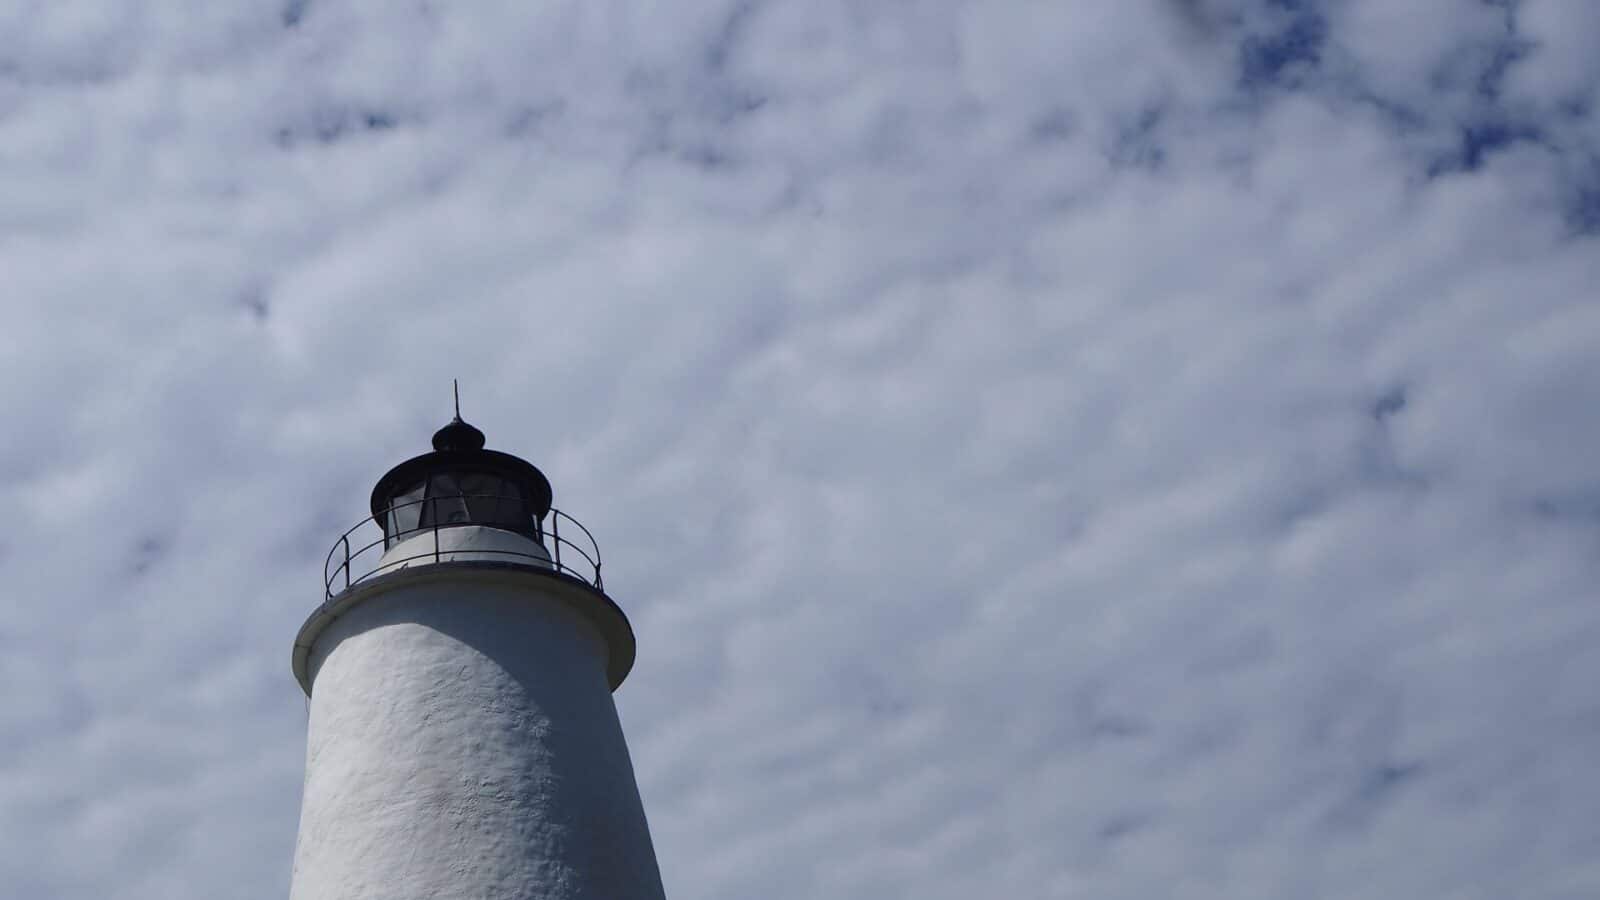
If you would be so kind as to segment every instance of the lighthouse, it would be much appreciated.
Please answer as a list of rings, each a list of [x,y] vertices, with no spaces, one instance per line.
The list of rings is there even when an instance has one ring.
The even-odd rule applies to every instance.
[[[292,671],[309,700],[306,772],[290,900],[544,900],[646,900],[664,896],[648,828],[613,698],[635,660],[635,638],[625,614],[604,590],[598,546],[579,522],[552,507],[552,486],[537,467],[511,454],[485,449],[485,435],[457,416],[433,436],[433,451],[404,461],[379,479],[371,495],[371,517],[337,539],[325,565],[324,598],[293,641]]]

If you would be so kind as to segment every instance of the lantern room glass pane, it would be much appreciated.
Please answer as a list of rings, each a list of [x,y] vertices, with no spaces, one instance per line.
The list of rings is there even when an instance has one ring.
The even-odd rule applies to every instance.
[[[423,527],[441,526],[466,523],[470,521],[468,509],[460,487],[457,472],[439,472],[430,477],[427,490],[427,502],[423,504],[421,523]]]
[[[502,524],[499,508],[502,493],[506,487],[506,479],[481,472],[461,472],[461,491],[467,497],[467,509],[472,515],[472,520],[488,525]]]
[[[526,532],[538,529],[525,505],[522,492],[516,484],[489,472],[466,470],[437,471],[407,491],[393,496],[385,521],[387,539],[392,542],[418,530],[461,524],[481,524]]]
[[[524,530],[528,528],[531,522],[531,517],[527,512],[519,489],[514,484],[507,482],[501,486],[494,521],[498,524]]]
[[[419,483],[410,489],[393,497],[390,504],[387,533],[388,537],[392,539],[419,528],[425,489],[425,484]]]

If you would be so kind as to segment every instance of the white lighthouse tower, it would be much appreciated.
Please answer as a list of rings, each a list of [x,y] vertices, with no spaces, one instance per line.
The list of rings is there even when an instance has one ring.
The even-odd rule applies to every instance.
[[[325,602],[307,619],[293,645],[293,672],[310,699],[306,777],[290,900],[532,900],[578,898],[633,900],[664,897],[652,844],[612,695],[632,667],[636,643],[627,618],[603,590],[598,550],[584,528],[552,507],[550,483],[536,467],[513,455],[484,449],[484,434],[462,421],[457,417],[433,436],[434,451],[405,461],[380,478],[371,496],[372,518],[340,538],[328,560]]]

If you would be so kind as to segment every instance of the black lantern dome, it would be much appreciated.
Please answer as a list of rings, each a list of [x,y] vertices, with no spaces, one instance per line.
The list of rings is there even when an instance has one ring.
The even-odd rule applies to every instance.
[[[461,419],[458,411],[454,419],[436,432],[432,440],[434,451],[403,461],[380,478],[371,495],[371,509],[375,520],[383,527],[386,545],[418,531],[458,525],[478,525],[522,533],[542,542],[543,520],[552,507],[551,483],[537,467],[511,454],[485,449],[485,434]]]

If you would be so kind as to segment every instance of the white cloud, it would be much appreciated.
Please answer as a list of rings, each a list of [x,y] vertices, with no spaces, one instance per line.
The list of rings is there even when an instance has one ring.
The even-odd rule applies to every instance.
[[[0,495],[15,517],[0,546],[10,602],[0,605],[0,873],[26,897],[282,896],[294,837],[305,711],[287,668],[290,635],[315,603],[321,558],[385,467],[423,447],[460,376],[467,419],[550,474],[558,501],[597,532],[612,589],[640,634],[640,663],[619,697],[669,893],[677,896],[1576,897],[1595,893],[1594,683],[1597,397],[1595,117],[1572,99],[1592,90],[1584,3],[1440,4],[1401,15],[1384,4],[557,3],[454,6],[312,1],[279,9],[161,3],[0,7],[0,261],[7,315]]]

